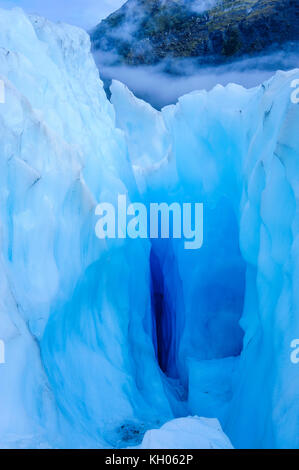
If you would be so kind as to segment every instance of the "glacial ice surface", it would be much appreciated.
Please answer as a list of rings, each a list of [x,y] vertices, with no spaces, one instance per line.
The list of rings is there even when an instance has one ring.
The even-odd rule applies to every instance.
[[[233,448],[229,440],[222,430],[218,420],[209,418],[200,418],[196,416],[192,417],[179,418],[168,422],[159,429],[148,430],[145,434],[142,442],[138,448],[141,449],[231,449]]]
[[[165,327],[174,326],[172,362],[181,381],[188,391],[188,405],[190,413],[208,417],[218,417],[235,447],[272,448],[299,448],[299,406],[298,397],[299,381],[296,367],[290,360],[290,342],[299,335],[298,294],[298,222],[299,161],[298,106],[291,99],[293,81],[298,78],[299,70],[288,72],[278,72],[271,80],[249,91],[237,85],[218,86],[209,92],[199,91],[181,97],[176,106],[168,106],[160,113],[136,97],[120,82],[114,81],[112,85],[112,102],[116,111],[116,123],[125,133],[137,184],[145,199],[172,202],[200,201],[204,203],[204,246],[196,252],[185,251],[180,240],[159,241],[151,247],[159,260],[165,286],[166,305],[174,305],[175,318],[180,330],[178,339],[174,320]]]
[[[211,92],[200,91],[181,97],[176,106],[168,106],[160,112],[136,98],[119,81],[112,84],[112,105],[107,99],[91,55],[88,35],[77,28],[25,15],[20,9],[0,10],[0,78],[5,84],[5,103],[0,105],[0,335],[5,344],[5,364],[0,364],[0,447],[125,447],[138,445],[147,429],[163,429],[145,434],[144,440],[158,438],[161,445],[178,445],[177,418],[194,415],[217,418],[235,447],[299,447],[299,381],[296,366],[290,362],[290,341],[299,335],[299,296],[297,288],[299,272],[298,161],[298,106],[290,101],[292,79],[298,78],[299,71],[279,72],[268,82],[249,91],[237,85],[217,86]],[[204,202],[204,245],[199,251],[184,250],[183,240],[98,240],[95,235],[97,202],[116,202],[119,193],[136,202]],[[208,421],[188,417],[180,424],[196,419],[196,429]],[[165,441],[165,430],[171,433],[171,441]],[[185,439],[185,430],[180,426],[179,435]],[[215,432],[216,441],[224,436]]]

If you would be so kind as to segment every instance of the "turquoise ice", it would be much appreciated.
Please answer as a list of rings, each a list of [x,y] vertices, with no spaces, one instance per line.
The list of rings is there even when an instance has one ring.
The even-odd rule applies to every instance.
[[[199,431],[198,416],[218,419],[234,447],[299,447],[299,366],[291,362],[290,342],[299,336],[299,296],[297,287],[299,274],[298,157],[299,105],[291,101],[292,81],[299,78],[299,70],[278,73],[269,81],[250,91],[234,84],[184,95],[175,106],[166,107],[160,112],[136,98],[121,82],[112,83],[112,104],[107,99],[91,54],[88,34],[77,28],[25,15],[20,9],[0,10],[0,77],[5,87],[5,102],[0,104],[0,339],[5,343],[5,363],[0,365],[0,447],[122,447],[140,445],[147,430],[170,428],[172,443],[177,441],[172,420],[183,417]],[[184,240],[97,239],[95,207],[101,202],[117,203],[118,194],[126,194],[130,202],[204,202],[204,245],[199,251],[184,250]],[[213,447],[222,446],[228,442],[218,423],[214,420]]]

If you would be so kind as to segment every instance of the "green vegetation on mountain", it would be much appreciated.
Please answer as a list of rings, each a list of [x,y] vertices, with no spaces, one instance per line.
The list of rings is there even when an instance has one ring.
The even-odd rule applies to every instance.
[[[109,52],[115,52],[118,62],[134,65],[141,64],[155,64],[166,58],[173,57],[194,57],[201,58],[203,62],[221,63],[246,54],[256,54],[272,46],[279,47],[285,43],[299,39],[299,0],[218,0],[209,10],[198,11],[199,0],[128,0],[120,9],[101,22],[91,33],[91,37],[94,49]]]

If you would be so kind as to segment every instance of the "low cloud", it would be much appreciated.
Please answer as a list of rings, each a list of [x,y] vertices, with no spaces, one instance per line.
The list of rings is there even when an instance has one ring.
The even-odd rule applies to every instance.
[[[132,67],[120,65],[112,65],[114,61],[114,56],[95,52],[95,59],[100,71],[101,78],[109,84],[110,79],[116,79],[127,85],[135,95],[149,102],[157,109],[169,104],[174,104],[180,96],[192,91],[202,89],[209,90],[218,84],[226,85],[230,83],[236,83],[248,88],[256,86],[269,78],[278,70],[289,70],[298,67],[299,49],[299,43],[292,43],[279,52],[274,52],[256,57],[246,58],[228,64],[216,66],[207,66],[199,65],[198,61],[190,59],[168,61],[155,66],[144,66]],[[165,71],[171,70],[172,74]]]
[[[201,13],[214,7],[216,4],[221,2],[221,0],[194,0],[192,4],[190,7],[193,11],[197,13]]]

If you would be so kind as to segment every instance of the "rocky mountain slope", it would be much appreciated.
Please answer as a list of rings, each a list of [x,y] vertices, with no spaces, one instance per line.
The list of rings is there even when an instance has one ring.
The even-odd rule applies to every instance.
[[[213,1],[185,0],[128,0],[121,8],[99,24],[91,33],[94,50],[116,53],[113,61],[130,65],[149,64],[155,64],[166,58],[175,57],[183,58],[188,57],[195,57],[206,63],[222,63],[247,54],[252,55],[263,51],[271,46],[279,49],[283,43],[299,40],[299,0],[218,0]]]

